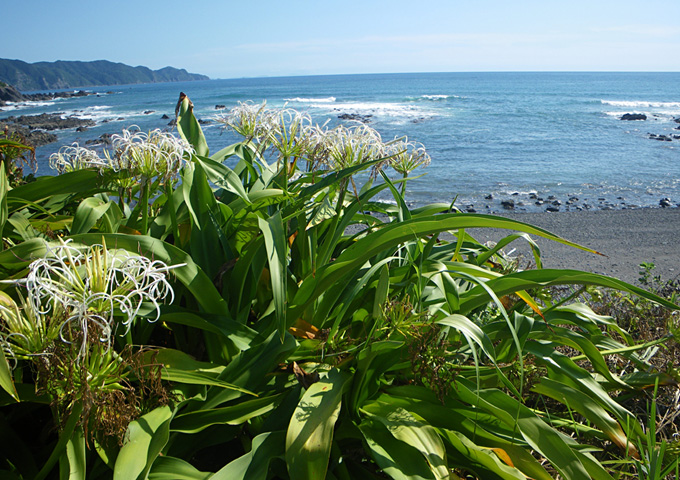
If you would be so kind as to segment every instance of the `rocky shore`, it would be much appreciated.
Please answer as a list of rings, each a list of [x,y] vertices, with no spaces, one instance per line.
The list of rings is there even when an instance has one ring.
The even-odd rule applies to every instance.
[[[67,98],[88,96],[93,94],[93,93],[80,90],[73,92],[62,92],[44,93],[26,94],[22,93],[14,87],[0,81],[0,107],[6,106],[8,101],[13,103],[30,101],[44,101],[53,100],[57,98]]]
[[[10,135],[15,134],[21,135],[25,142],[36,147],[42,146],[57,141],[57,135],[51,132],[57,130],[73,128],[84,130],[96,124],[93,120],[78,118],[74,116],[62,117],[62,114],[58,114],[23,115],[18,117],[12,116],[0,120],[0,131],[6,132]]]
[[[502,195],[487,194],[481,204],[468,203],[461,205],[456,205],[463,211],[469,213],[533,213],[540,212],[555,213],[559,212],[604,211],[639,209],[650,205],[642,205],[626,200],[624,196],[608,197],[596,193],[574,194],[568,194],[561,197],[550,194],[545,195],[538,192],[513,192]],[[655,205],[664,208],[680,207],[680,203],[668,197],[663,197],[655,201]]]

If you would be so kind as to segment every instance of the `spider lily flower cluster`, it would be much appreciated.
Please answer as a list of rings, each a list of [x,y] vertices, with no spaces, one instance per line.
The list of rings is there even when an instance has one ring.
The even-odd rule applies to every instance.
[[[410,142],[404,137],[385,143],[376,130],[362,123],[347,126],[339,125],[333,128],[327,128],[327,123],[321,126],[313,124],[310,116],[289,108],[277,109],[267,109],[266,102],[258,105],[247,102],[240,103],[225,116],[217,117],[217,121],[241,135],[248,141],[256,141],[262,152],[271,147],[277,151],[279,159],[305,159],[309,170],[320,169],[334,171],[381,159],[386,160],[373,166],[373,175],[390,166],[399,173],[406,176],[417,167],[425,166],[430,163],[430,158],[422,144]]]
[[[23,283],[27,292],[26,300],[22,300],[20,305],[14,304],[8,296],[0,305],[0,316],[3,321],[3,346],[14,357],[24,357],[43,354],[46,350],[46,342],[60,340],[68,344],[78,344],[77,361],[88,355],[88,350],[92,344],[103,346],[106,351],[110,349],[114,333],[119,330],[126,334],[145,303],[156,314],[151,316],[150,321],[156,321],[160,314],[160,302],[174,299],[173,291],[167,279],[167,273],[176,267],[119,249],[107,249],[105,245],[77,247],[70,243],[63,243],[50,248],[47,254],[29,265],[28,274]]]
[[[64,147],[57,153],[50,156],[50,166],[60,173],[64,173],[87,168],[98,168],[100,172],[111,171],[123,174],[128,178],[142,177],[148,179],[156,178],[162,183],[176,177],[184,164],[186,154],[192,155],[195,151],[186,141],[160,129],[156,129],[146,133],[133,128],[123,130],[122,134],[111,136],[113,153],[105,151],[102,159],[96,151],[80,146],[76,143],[71,146]]]
[[[49,158],[50,167],[55,170],[60,174],[93,167],[99,169],[100,171],[110,166],[105,159],[100,158],[96,151],[81,146],[77,143],[74,143],[70,146],[64,146],[56,153],[52,154]]]

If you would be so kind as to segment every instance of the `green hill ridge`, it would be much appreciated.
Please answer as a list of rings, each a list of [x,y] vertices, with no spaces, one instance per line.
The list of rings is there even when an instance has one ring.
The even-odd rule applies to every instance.
[[[85,62],[81,61],[64,61],[28,63],[20,60],[0,59],[0,81],[13,85],[20,91],[45,90],[93,86],[169,82],[203,80],[208,80],[208,76],[197,74],[189,73],[184,69],[178,69],[169,66],[158,70],[152,70],[143,66],[133,66],[102,60]]]

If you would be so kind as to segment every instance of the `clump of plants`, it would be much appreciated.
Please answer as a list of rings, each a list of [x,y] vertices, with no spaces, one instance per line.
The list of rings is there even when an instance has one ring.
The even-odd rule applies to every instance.
[[[0,191],[4,251],[0,252],[3,351],[0,361],[0,438],[12,439],[14,448],[0,450],[0,471],[8,478],[220,479],[421,478],[546,479],[670,478],[679,468],[673,440],[662,441],[657,432],[670,430],[653,421],[666,409],[657,400],[644,415],[630,405],[656,391],[677,389],[677,363],[661,365],[650,342],[579,294],[566,298],[551,295],[552,286],[603,287],[675,311],[675,299],[612,278],[585,272],[543,269],[536,250],[536,269],[524,270],[503,254],[503,247],[532,235],[583,248],[537,227],[500,217],[452,212],[449,203],[408,208],[403,187],[430,159],[424,147],[401,137],[387,142],[369,126],[349,124],[330,129],[293,110],[241,103],[220,120],[244,139],[211,153],[185,94],[178,103],[177,134],[127,129],[103,157],[74,144],[52,157],[59,174]],[[508,229],[508,236],[496,246],[483,245],[467,233],[470,228]]]

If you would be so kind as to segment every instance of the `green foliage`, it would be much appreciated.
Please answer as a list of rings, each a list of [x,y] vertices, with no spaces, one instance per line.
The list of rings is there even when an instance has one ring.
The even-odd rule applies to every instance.
[[[658,443],[653,414],[641,417],[630,400],[645,398],[650,387],[677,388],[677,366],[654,363],[657,340],[638,341],[611,316],[599,314],[578,299],[585,289],[612,288],[633,301],[677,310],[672,300],[616,279],[580,271],[540,269],[540,251],[533,247],[539,269],[521,272],[501,248],[536,235],[578,248],[584,248],[531,225],[498,217],[450,212],[448,204],[409,209],[400,190],[414,168],[428,163],[423,148],[401,141],[384,143],[370,128],[326,130],[292,111],[243,104],[224,123],[244,134],[244,141],[210,154],[188,97],[178,103],[178,131],[191,148],[154,132],[145,135],[129,132],[103,159],[78,150],[55,158],[66,173],[0,192],[7,204],[3,238],[8,249],[0,253],[0,343],[0,429],[16,448],[0,450],[0,474],[15,478],[264,479],[371,478],[610,479],[645,471],[660,479],[678,466],[667,460],[673,442]],[[501,228],[509,232],[498,248],[482,245],[466,232],[472,228]],[[557,297],[551,289],[566,285],[579,289],[573,296]],[[379,201],[390,194],[395,202]]]

